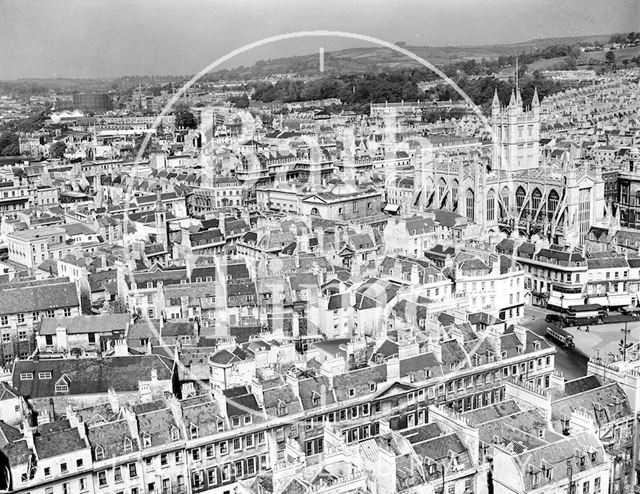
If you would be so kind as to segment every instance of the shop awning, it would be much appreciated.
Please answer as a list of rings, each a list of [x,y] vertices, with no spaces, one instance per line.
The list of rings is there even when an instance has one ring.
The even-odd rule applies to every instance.
[[[384,209],[385,212],[396,213],[399,211],[400,205],[394,204],[387,204]]]
[[[630,305],[631,301],[631,295],[624,293],[626,294],[610,294],[607,296],[608,300],[608,306],[625,306]]]

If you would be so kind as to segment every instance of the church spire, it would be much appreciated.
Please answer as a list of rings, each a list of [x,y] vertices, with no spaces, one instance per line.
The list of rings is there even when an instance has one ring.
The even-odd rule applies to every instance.
[[[532,99],[532,107],[536,107],[540,105],[539,97],[538,96],[537,87],[534,87],[534,93]]]
[[[492,103],[492,107],[499,108],[500,106],[500,101],[498,96],[497,87],[494,90],[494,94]]]
[[[522,102],[519,84],[519,64],[518,57],[516,57],[516,61],[515,80],[515,91],[516,103],[517,105],[522,106]]]
[[[516,100],[516,98],[514,90],[512,90],[510,99],[509,103],[509,107],[515,107],[517,103]]]

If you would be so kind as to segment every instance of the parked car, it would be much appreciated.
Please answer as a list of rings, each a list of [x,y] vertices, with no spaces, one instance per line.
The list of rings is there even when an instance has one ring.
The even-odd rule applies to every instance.
[[[556,314],[547,314],[545,318],[545,321],[551,323],[557,323],[561,321],[562,319],[562,317],[560,315]]]

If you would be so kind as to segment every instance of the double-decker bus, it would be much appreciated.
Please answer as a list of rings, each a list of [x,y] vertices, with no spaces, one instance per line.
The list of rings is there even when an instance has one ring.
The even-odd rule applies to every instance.
[[[563,320],[566,326],[574,326],[594,324],[598,324],[602,323],[606,313],[605,309],[600,304],[586,304],[584,305],[575,305],[568,308],[563,315]]]

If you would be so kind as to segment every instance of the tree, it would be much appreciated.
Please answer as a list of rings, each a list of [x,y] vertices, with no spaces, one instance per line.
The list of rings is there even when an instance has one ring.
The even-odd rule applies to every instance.
[[[569,56],[565,58],[565,66],[566,70],[575,70],[577,67],[577,61],[575,56]]]
[[[242,94],[241,96],[237,97],[233,97],[229,98],[229,100],[236,108],[245,109],[249,107],[250,106],[250,102],[248,97],[247,94]]]
[[[0,156],[19,156],[20,154],[19,138],[17,134],[13,133],[6,132],[0,135]]]
[[[194,129],[198,127],[198,122],[194,114],[185,106],[180,106],[176,108],[175,115],[175,124],[176,128],[189,128]]]
[[[616,57],[614,52],[612,51],[614,50],[610,50],[606,53],[605,58],[607,62],[608,63],[612,65],[615,64]]]
[[[49,154],[51,158],[56,159],[61,158],[63,157],[66,150],[66,144],[62,141],[57,141],[50,146]]]

